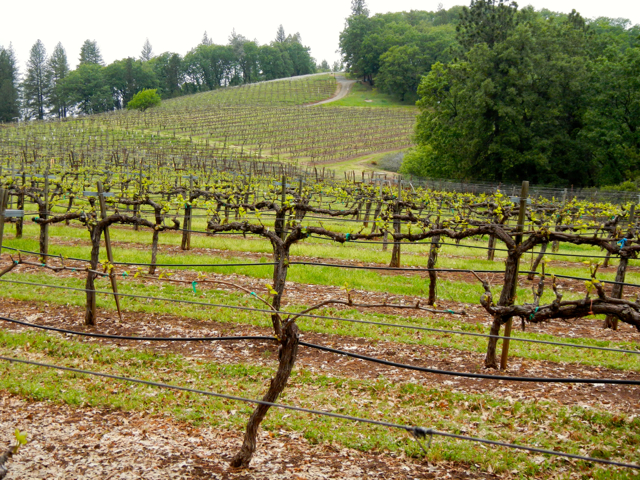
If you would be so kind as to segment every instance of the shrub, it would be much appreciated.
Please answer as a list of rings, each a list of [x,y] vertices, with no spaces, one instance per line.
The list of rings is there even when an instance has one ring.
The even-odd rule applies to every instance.
[[[158,105],[161,101],[161,97],[157,93],[157,89],[145,89],[135,94],[131,101],[128,102],[127,107],[128,110],[135,109],[144,111],[148,108]]]

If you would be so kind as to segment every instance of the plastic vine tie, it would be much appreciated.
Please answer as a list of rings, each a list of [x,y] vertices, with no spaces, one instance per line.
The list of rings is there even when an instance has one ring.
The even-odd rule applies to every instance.
[[[538,307],[536,307],[534,311],[530,316],[530,320],[533,320],[535,316],[535,315],[539,309],[539,305]]]

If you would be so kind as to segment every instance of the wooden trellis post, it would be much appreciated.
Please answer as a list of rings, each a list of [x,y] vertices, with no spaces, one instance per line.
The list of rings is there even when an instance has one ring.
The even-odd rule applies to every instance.
[[[9,191],[2,188],[0,188],[0,256],[2,252],[2,247],[4,227],[5,215],[6,206],[8,201]]]
[[[399,240],[394,238],[390,267],[398,268],[400,265],[401,245]],[[400,203],[402,199],[402,182],[400,179],[398,182],[398,193],[394,207],[394,216],[399,216],[401,212],[401,208]],[[393,221],[394,233],[398,234],[401,233],[401,222],[399,218],[394,218]]]
[[[41,255],[40,259],[41,263],[46,264],[48,259],[49,235],[49,224],[45,224],[41,229],[40,240],[40,251]],[[41,214],[42,219],[47,219],[49,211],[49,180],[50,178],[48,168],[44,176],[44,193],[43,198],[44,202],[43,209],[43,214]]]
[[[109,276],[111,283],[119,317],[122,321],[122,316],[119,298],[117,288],[117,283],[114,268],[109,271]],[[101,182],[97,182],[97,190],[101,214],[103,220],[107,217],[107,213],[105,197],[105,193]],[[103,234],[104,234],[107,256],[110,265],[113,266],[114,258],[113,256],[108,227],[105,227]]]
[[[189,179],[189,191],[186,199],[185,200],[185,212],[183,226],[183,232],[181,244],[181,250],[190,250],[192,223],[192,207],[190,204],[191,195],[193,190],[193,180],[198,177],[195,177],[193,175],[183,176],[183,178]]]
[[[626,273],[626,269],[628,265],[629,257],[626,255],[621,255],[617,271],[615,281],[619,282],[613,285],[611,293],[611,297],[621,299],[623,292],[623,284],[625,281]],[[628,232],[625,238],[632,238],[635,233],[635,205],[631,205],[629,212]],[[618,325],[618,318],[611,315],[608,315],[605,320],[604,324],[604,328],[610,328],[617,331]],[[626,243],[624,239],[622,241]]]

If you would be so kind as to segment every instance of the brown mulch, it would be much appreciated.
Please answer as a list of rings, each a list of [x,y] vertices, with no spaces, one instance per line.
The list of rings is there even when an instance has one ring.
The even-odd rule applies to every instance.
[[[243,433],[205,427],[196,427],[173,420],[165,416],[100,408],[78,408],[47,402],[31,402],[0,390],[0,449],[4,450],[11,442],[15,428],[28,432],[29,441],[7,465],[9,470],[6,480],[95,479],[105,480],[164,479],[310,480],[335,479],[353,480],[358,479],[489,479],[497,476],[472,470],[470,466],[448,462],[431,463],[397,454],[358,451],[331,444],[311,445],[300,433],[281,430],[277,432],[260,431],[258,449],[248,469],[233,469],[227,464],[241,445]]]
[[[594,384],[549,384],[530,382],[506,382],[488,379],[476,379],[414,371],[364,361],[304,347],[299,350],[297,367],[319,374],[364,379],[376,379],[383,376],[396,383],[412,382],[431,388],[445,388],[462,393],[485,394],[524,400],[533,398],[552,399],[563,405],[574,405],[633,413],[640,408],[640,387],[635,386],[598,384],[597,378],[640,379],[640,373],[566,363],[558,363],[511,357],[506,376],[594,378]],[[182,317],[131,312],[124,313],[125,322],[119,322],[116,312],[105,310],[99,311],[99,326],[86,328],[83,323],[83,309],[77,307],[27,302],[4,298],[0,314],[33,323],[78,331],[118,335],[187,337],[192,336],[211,336],[272,335],[271,329],[252,326],[195,320]],[[477,373],[494,373],[480,368],[483,363],[484,354],[426,345],[413,345],[388,341],[383,342],[356,337],[305,332],[303,323],[301,327],[303,341],[375,357],[394,362],[442,370]],[[126,348],[138,348],[179,354],[195,359],[228,364],[245,363],[276,367],[276,343],[258,341],[209,343],[201,342],[149,342],[103,339],[90,339],[86,337],[82,341],[94,342]],[[2,328],[21,330],[28,328],[5,323]],[[422,338],[422,333],[416,333],[416,339]]]

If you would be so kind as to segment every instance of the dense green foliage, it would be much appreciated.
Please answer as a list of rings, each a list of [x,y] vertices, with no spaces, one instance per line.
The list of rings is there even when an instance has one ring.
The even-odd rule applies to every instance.
[[[213,90],[224,86],[245,84],[263,80],[269,80],[307,74],[315,72],[315,64],[309,53],[309,48],[302,45],[299,34],[285,36],[281,25],[275,39],[271,44],[259,46],[256,42],[250,41],[240,34],[232,33],[228,45],[216,45],[206,40],[188,53],[182,61],[183,83],[182,90],[189,93]]]
[[[139,110],[144,111],[151,107],[159,105],[161,102],[161,98],[157,93],[157,89],[146,89],[137,93],[133,96],[132,100],[127,103],[127,109],[132,110]]]
[[[347,18],[345,28],[340,35],[340,47],[344,62],[348,70],[373,84],[375,82],[383,91],[398,95],[403,99],[408,94],[415,94],[421,77],[429,71],[432,64],[438,61],[445,62],[451,60],[451,47],[455,45],[455,24],[458,20],[460,7],[454,7],[449,10],[440,9],[436,12],[416,11],[370,15],[362,0],[352,2],[352,15]]]
[[[507,4],[500,0],[478,0],[463,10],[457,30],[460,52],[451,62],[437,62],[419,86],[421,114],[416,131],[419,145],[407,158],[403,171],[425,176],[506,181],[528,180],[538,183],[579,186],[613,184],[640,174],[640,28],[619,20],[599,19],[589,24],[575,11],[569,15],[558,15],[547,11],[537,12],[530,8],[519,10],[515,4]]]
[[[9,122],[20,116],[18,74],[18,70],[14,53],[12,47],[6,48],[0,46],[0,122]]]

